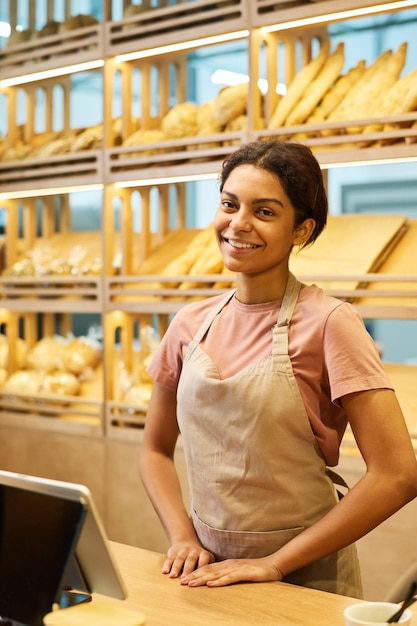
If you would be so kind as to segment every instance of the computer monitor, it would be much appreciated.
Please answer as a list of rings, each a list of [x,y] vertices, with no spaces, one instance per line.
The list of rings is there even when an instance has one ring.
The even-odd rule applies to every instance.
[[[4,471],[0,470],[0,617],[25,626],[42,626],[44,615],[52,610],[54,603],[64,607],[79,601],[91,599],[89,595],[93,592],[122,599],[126,597],[125,587],[111,552],[101,520],[89,489],[83,485]],[[69,593],[74,595],[69,600]]]

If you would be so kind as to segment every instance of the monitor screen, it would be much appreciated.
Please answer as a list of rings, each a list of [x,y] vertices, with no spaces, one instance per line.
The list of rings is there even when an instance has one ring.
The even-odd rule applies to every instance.
[[[90,593],[94,592],[122,599],[126,596],[125,588],[116,564],[112,556],[101,520],[90,491],[86,486],[0,470],[0,616],[26,626],[43,626],[42,616],[51,611],[54,602],[65,608],[69,603],[85,600],[85,595],[76,593],[68,600],[68,590]]]
[[[86,511],[85,506],[79,501],[73,501],[8,485],[0,484],[0,615],[31,626],[42,626],[44,616],[59,599],[63,583],[63,578],[78,538]]]

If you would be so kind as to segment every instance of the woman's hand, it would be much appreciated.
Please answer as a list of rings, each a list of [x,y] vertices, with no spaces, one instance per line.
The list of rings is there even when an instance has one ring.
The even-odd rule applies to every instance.
[[[272,561],[271,557],[266,557],[255,559],[230,559],[223,561],[209,564],[194,571],[188,574],[184,572],[181,578],[181,584],[194,587],[199,586],[206,585],[210,587],[218,587],[240,582],[259,582],[278,581],[282,580],[282,575],[280,571]]]
[[[184,541],[173,544],[169,549],[162,568],[162,574],[168,574],[172,578],[177,578],[179,575],[186,576],[190,575],[196,569],[207,565],[215,561],[213,554],[206,550],[198,543]]]

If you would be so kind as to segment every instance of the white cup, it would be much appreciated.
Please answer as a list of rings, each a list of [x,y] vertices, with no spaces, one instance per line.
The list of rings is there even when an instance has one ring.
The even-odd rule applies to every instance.
[[[348,626],[383,626],[387,624],[387,620],[400,608],[399,604],[384,602],[363,602],[348,606],[344,611],[345,625]],[[398,623],[404,626],[409,626],[411,622],[412,612],[407,608],[402,615]]]

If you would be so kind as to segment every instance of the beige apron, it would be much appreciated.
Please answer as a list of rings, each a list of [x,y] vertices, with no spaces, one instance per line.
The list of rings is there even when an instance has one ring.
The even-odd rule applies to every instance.
[[[178,422],[182,434],[190,487],[192,520],[202,545],[213,553],[218,560],[229,558],[255,558],[272,554],[298,534],[324,516],[338,501],[337,495],[309,421],[294,375],[288,352],[288,328],[301,285],[291,274],[276,323],[272,331],[272,352],[270,356],[245,368],[228,379],[220,380],[215,364],[199,345],[215,318],[234,294],[228,293],[206,320],[188,346],[178,387]],[[362,596],[360,575],[355,546],[349,547],[286,577],[287,582],[356,597]]]

